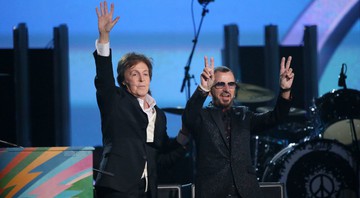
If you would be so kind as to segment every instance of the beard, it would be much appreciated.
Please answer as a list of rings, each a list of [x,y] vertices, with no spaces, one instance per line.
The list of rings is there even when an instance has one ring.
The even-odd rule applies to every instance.
[[[213,104],[218,107],[221,108],[227,108],[231,106],[232,106],[233,102],[233,98],[234,98],[229,92],[225,91],[219,94],[219,96],[213,97]]]

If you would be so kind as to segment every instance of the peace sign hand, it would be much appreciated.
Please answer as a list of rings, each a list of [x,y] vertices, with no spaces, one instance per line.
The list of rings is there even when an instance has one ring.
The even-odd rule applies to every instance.
[[[289,90],[292,86],[292,84],[294,79],[294,75],[293,70],[294,69],[290,68],[292,58],[290,55],[287,59],[286,64],[285,63],[285,58],[284,56],[281,60],[280,69],[280,87],[284,90]]]
[[[210,65],[209,67],[209,62],[207,56],[205,56],[204,59],[205,66],[202,73],[201,74],[200,79],[201,77],[201,86],[209,91],[213,85],[214,81],[214,59],[212,56],[210,59]]]

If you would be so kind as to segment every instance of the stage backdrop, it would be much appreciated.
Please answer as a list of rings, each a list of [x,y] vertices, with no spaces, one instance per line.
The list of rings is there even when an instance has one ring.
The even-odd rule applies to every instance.
[[[0,25],[0,48],[12,48],[12,28],[20,23],[26,23],[29,30],[29,38],[30,48],[45,48],[51,45],[53,37],[52,33],[53,27],[63,24],[67,25],[69,29],[70,53],[70,85],[72,146],[95,146],[101,144],[100,118],[96,103],[94,83],[95,68],[92,56],[95,40],[98,35],[95,8],[101,1],[84,1],[54,0],[50,1],[34,0],[30,1],[12,0],[3,4],[0,14],[2,21]],[[184,77],[184,70],[192,48],[195,33],[199,25],[203,8],[198,1],[185,0],[165,1],[159,0],[147,1],[134,0],[130,1],[109,1],[115,3],[115,15],[121,17],[111,34],[111,44],[115,66],[120,56],[127,52],[132,51],[144,53],[154,59],[154,72],[151,90],[159,107],[183,107],[187,99],[185,92],[180,92],[182,81]],[[299,19],[305,16],[312,16],[310,12],[325,12],[321,14],[313,15],[323,17],[313,22],[314,18],[309,17],[308,22],[301,21],[302,25],[317,25],[320,32],[331,24],[338,24],[327,21],[326,11],[331,11],[335,15],[334,8],[348,8],[360,1],[350,0],[338,0],[331,3],[324,3],[312,7],[313,0],[295,1],[280,0],[276,1],[248,0],[235,1],[223,0],[217,0],[210,3],[207,7],[208,11],[204,18],[198,41],[190,67],[190,74],[195,76],[191,81],[191,94],[199,82],[199,75],[203,67],[203,55],[214,56],[216,65],[221,65],[221,51],[224,39],[223,30],[225,25],[234,24],[238,25],[240,33],[239,41],[240,45],[264,45],[264,27],[271,24],[278,26],[280,44],[284,41],[291,32]],[[347,84],[349,88],[360,89],[360,82],[358,75],[360,68],[360,25],[357,14],[356,21],[343,36],[318,80],[319,96],[337,88],[338,77],[342,63],[347,63]],[[181,125],[179,115],[167,114],[169,134],[174,137]],[[303,33],[302,29],[292,35],[292,40],[286,40],[287,44],[298,45],[302,43]],[[349,11],[345,9],[340,9],[343,13]],[[192,17],[193,15],[195,24],[193,24]]]

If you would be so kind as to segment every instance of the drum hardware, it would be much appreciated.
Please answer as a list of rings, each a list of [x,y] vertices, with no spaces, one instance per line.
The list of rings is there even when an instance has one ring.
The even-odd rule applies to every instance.
[[[251,151],[253,163],[254,168],[255,168],[258,180],[260,181],[262,177],[264,171],[267,165],[273,157],[275,154],[288,145],[288,141],[285,139],[279,139],[267,136],[263,136],[255,135],[251,137]]]
[[[302,109],[294,107],[291,107],[289,110],[289,114],[287,115],[292,116],[296,116],[305,115],[306,113],[306,111]],[[256,111],[261,113],[265,113],[269,111],[273,110],[274,107],[264,106],[265,107],[260,107],[256,108]]]
[[[299,108],[293,107],[291,107],[289,113],[287,117],[283,122],[278,124],[277,126],[262,133],[264,136],[264,134],[271,137],[279,139],[286,139],[288,143],[289,142],[293,143],[293,142],[297,143],[302,140],[306,137],[310,135],[313,128],[310,124],[312,123],[309,120],[306,115],[307,114],[305,110]],[[264,106],[262,107],[258,107],[256,108],[256,112],[261,113],[265,113],[269,111],[273,110],[273,107],[268,106]]]
[[[355,148],[357,153],[360,154],[360,151],[359,146],[357,141],[358,141],[356,129],[355,127],[353,115],[351,114],[349,118],[351,127],[351,133],[353,142],[352,140],[352,142]],[[339,86],[344,88],[344,90],[347,90],[346,79],[347,77],[345,73],[346,73],[347,69],[347,65],[344,63],[343,62],[339,76],[338,85]],[[344,70],[345,68],[345,72]]]

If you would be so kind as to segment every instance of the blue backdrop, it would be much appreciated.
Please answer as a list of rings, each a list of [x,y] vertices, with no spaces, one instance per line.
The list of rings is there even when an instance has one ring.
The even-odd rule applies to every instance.
[[[35,0],[28,1],[12,0],[2,4],[0,31],[0,48],[12,48],[12,28],[20,23],[26,23],[29,30],[29,38],[30,48],[44,48],[51,42],[53,27],[63,24],[67,25],[69,29],[70,53],[70,90],[71,112],[71,141],[73,146],[93,146],[101,144],[100,118],[96,103],[94,83],[95,69],[92,53],[94,49],[94,42],[98,35],[95,8],[101,1]],[[201,18],[202,6],[196,1],[175,0],[171,1],[154,0],[150,1],[134,0],[130,1],[115,1],[115,15],[120,16],[120,20],[111,33],[111,45],[113,52],[114,64],[124,52],[133,51],[144,53],[153,58],[154,62],[154,74],[151,86],[152,93],[160,107],[171,107],[184,106],[186,102],[186,94],[180,92],[181,85],[184,74],[184,69],[191,51],[194,31],[198,26]],[[238,25],[240,33],[239,41],[240,45],[264,45],[264,27],[271,24],[278,26],[280,42],[285,42],[285,38],[295,26],[297,21],[310,12],[309,8],[314,1],[309,0],[297,1],[280,0],[276,1],[250,0],[233,1],[227,0],[216,0],[208,5],[209,12],[205,16],[196,50],[191,65],[190,74],[196,76],[191,83],[191,93],[199,80],[199,75],[203,67],[203,55],[214,56],[216,65],[221,65],[221,51],[224,39],[223,31],[224,25],[234,24]],[[336,48],[319,79],[319,96],[334,89],[338,89],[337,80],[342,62],[348,65],[347,84],[349,88],[360,89],[359,75],[360,69],[360,25],[358,12],[356,21],[342,38],[340,43]],[[347,5],[359,4],[359,1],[349,0],[338,0],[334,3],[318,0],[325,3],[316,6],[322,6],[314,11],[322,12],[336,8],[343,8]],[[180,116],[167,113],[169,134],[174,137],[180,127]],[[302,25],[317,25],[322,36],[322,30],[334,23],[324,20],[327,16],[314,14],[323,18],[312,18]],[[287,44],[299,45],[303,34],[301,29],[292,40],[286,40]],[[192,10],[195,23],[192,22]]]

